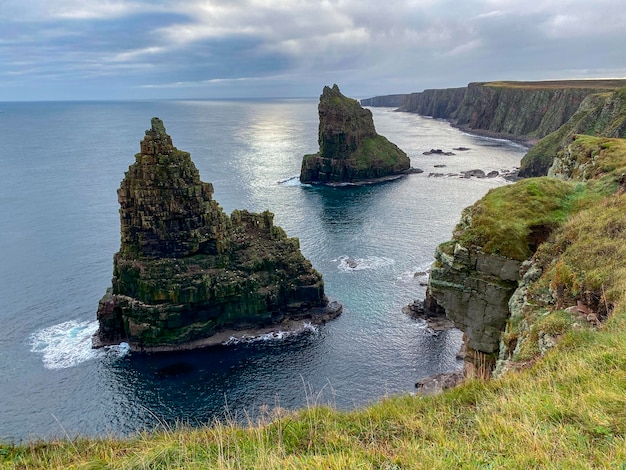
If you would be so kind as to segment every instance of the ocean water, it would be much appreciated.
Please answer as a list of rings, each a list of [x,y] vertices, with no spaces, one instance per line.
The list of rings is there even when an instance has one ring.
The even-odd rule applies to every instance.
[[[302,155],[317,151],[317,100],[289,100],[0,103],[0,373],[0,440],[12,442],[58,436],[126,434],[179,423],[195,425],[219,419],[253,419],[262,410],[275,407],[294,409],[321,402],[343,409],[355,408],[389,395],[414,392],[414,381],[430,374],[458,369],[463,365],[455,357],[461,345],[461,333],[455,329],[435,335],[425,325],[402,314],[401,307],[424,295],[424,285],[436,245],[448,239],[463,209],[493,188],[507,183],[503,178],[481,179],[453,176],[429,177],[429,173],[456,173],[470,169],[508,170],[518,166],[525,149],[510,142],[466,135],[445,122],[373,107],[376,129],[407,152],[414,166],[426,171],[379,185],[334,188],[300,185],[298,177]],[[124,344],[107,350],[91,350],[90,337],[95,331],[97,302],[110,285],[113,255],[119,248],[119,224],[116,191],[153,116],[161,117],[177,148],[190,152],[203,180],[214,183],[215,197],[228,214],[235,208],[275,212],[275,223],[300,240],[303,253],[324,276],[328,297],[345,305],[343,315],[325,326],[305,328],[299,335],[279,335],[213,349],[163,354],[130,354]],[[435,147],[447,151],[460,146],[471,149],[451,156],[421,154]]]

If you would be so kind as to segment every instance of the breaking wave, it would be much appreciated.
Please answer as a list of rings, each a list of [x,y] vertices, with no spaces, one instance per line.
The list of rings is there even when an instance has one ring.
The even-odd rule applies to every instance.
[[[97,358],[110,353],[116,357],[122,357],[128,354],[130,350],[129,345],[125,343],[101,349],[93,349],[91,338],[98,328],[98,321],[81,321],[72,320],[42,329],[32,334],[30,338],[31,352],[41,354],[44,367],[48,369],[61,369],[73,367],[83,362]]]
[[[278,184],[284,186],[302,186],[302,184],[300,181],[300,177],[298,176],[295,176],[281,180],[278,181]]]
[[[319,331],[318,327],[309,322],[305,322],[302,328],[290,331],[281,331],[271,332],[259,335],[243,335],[239,337],[232,336],[221,344],[225,346],[247,343],[277,341],[281,341],[287,338],[305,333],[316,333]]]

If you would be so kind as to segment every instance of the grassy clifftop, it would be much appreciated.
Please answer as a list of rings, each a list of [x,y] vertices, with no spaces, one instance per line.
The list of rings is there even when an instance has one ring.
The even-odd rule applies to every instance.
[[[626,80],[622,79],[608,79],[586,80],[563,80],[541,81],[501,81],[485,82],[486,86],[513,88],[534,89],[560,89],[567,88],[571,89],[580,88],[603,89],[618,88],[626,86]]]

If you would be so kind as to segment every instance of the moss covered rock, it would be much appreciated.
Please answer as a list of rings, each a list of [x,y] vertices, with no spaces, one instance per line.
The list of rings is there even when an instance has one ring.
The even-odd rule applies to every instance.
[[[371,112],[361,107],[357,101],[343,96],[336,84],[332,88],[325,86],[318,107],[319,117],[319,153],[303,156],[300,180],[304,183],[332,183],[355,182],[383,178],[404,173],[410,168],[410,161],[406,153],[385,138],[376,133]]]
[[[303,319],[322,323],[340,312],[339,305],[328,306],[322,277],[302,255],[297,238],[289,238],[282,229],[273,224],[273,214],[267,211],[259,214],[236,210],[229,218],[213,198],[212,184],[202,182],[189,154],[175,148],[161,120],[154,118],[137,154],[118,190],[121,225],[121,249],[115,256],[112,286],[100,302],[97,315],[100,324],[93,343],[98,346],[126,341],[135,349],[174,349],[186,344],[197,344],[217,333],[227,330],[264,328],[288,320]]]

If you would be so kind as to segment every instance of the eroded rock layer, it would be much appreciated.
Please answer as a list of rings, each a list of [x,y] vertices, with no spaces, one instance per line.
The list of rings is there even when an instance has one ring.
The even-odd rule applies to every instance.
[[[303,156],[300,180],[304,183],[332,183],[353,182],[377,179],[403,174],[410,168],[410,161],[407,155],[394,144],[376,133],[371,112],[361,107],[357,101],[343,96],[336,84],[332,88],[325,86],[318,107],[319,117],[319,153]]]
[[[126,341],[136,349],[174,349],[186,344],[202,344],[203,340],[225,330],[264,328],[288,320],[305,319],[320,323],[340,313],[340,305],[328,305],[321,276],[302,255],[297,238],[288,238],[283,230],[273,224],[273,214],[267,211],[259,214],[236,210],[229,218],[213,198],[213,185],[201,181],[189,154],[176,149],[161,120],[153,117],[151,129],[147,131],[134,164],[130,166],[118,191],[121,225],[121,249],[115,256],[112,286],[98,304],[99,329],[93,343],[98,346]]]

